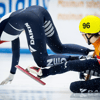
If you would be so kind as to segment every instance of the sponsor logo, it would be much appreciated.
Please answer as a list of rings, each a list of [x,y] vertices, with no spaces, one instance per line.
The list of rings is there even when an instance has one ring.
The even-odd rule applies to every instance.
[[[0,19],[2,17],[7,13],[15,11],[19,9],[22,9],[23,7],[23,9],[32,5],[38,5],[42,6],[46,9],[48,10],[48,4],[50,0],[1,0],[0,3],[0,11],[1,9],[0,14]]]
[[[48,63],[47,66],[51,66],[56,65],[61,63],[66,62],[66,58],[55,58],[51,59],[48,59],[47,62]]]
[[[34,36],[31,28],[29,24],[27,23],[25,23],[25,25],[27,28],[29,33],[30,39],[30,43],[31,45],[35,45]],[[29,48],[31,52],[36,52],[36,50],[29,45]]]
[[[26,28],[27,27],[30,37],[30,43],[31,45],[35,45],[35,43],[33,33],[31,28],[29,24],[27,23],[25,23]]]

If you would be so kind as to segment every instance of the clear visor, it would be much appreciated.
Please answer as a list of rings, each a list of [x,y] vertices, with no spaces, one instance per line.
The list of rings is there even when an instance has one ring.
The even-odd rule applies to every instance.
[[[87,34],[86,33],[82,32],[79,32],[83,35],[83,34]]]
[[[97,33],[92,34],[94,33],[88,33],[80,32],[82,35],[87,34],[91,35],[95,35]]]

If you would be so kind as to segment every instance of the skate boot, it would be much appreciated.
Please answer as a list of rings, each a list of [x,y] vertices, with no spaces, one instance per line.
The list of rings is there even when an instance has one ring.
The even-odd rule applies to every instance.
[[[26,68],[27,71],[37,75],[38,76],[42,76],[42,72],[41,68],[33,66],[30,66]]]

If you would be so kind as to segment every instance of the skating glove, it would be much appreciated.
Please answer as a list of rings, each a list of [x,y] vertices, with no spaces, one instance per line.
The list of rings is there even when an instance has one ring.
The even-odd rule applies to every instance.
[[[87,56],[82,56],[84,55],[79,56],[80,61],[82,59],[86,60],[84,59],[88,59],[95,58],[95,53],[96,52],[92,51],[90,52],[89,52]]]
[[[2,81],[0,85],[2,85],[7,84],[7,83],[12,81],[14,77],[14,76],[15,75],[10,73],[8,77],[9,78],[7,78],[3,81]]]
[[[95,56],[95,51],[90,51],[92,52],[89,52],[86,58],[94,58]]]

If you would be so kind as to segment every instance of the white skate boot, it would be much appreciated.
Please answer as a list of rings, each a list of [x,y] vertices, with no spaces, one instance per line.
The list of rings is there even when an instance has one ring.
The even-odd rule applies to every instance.
[[[33,66],[30,66],[26,68],[27,71],[37,75],[40,76],[42,76],[42,72],[41,68]]]

